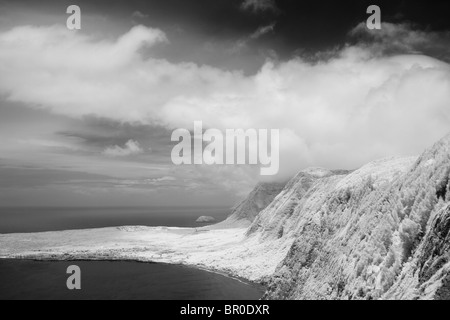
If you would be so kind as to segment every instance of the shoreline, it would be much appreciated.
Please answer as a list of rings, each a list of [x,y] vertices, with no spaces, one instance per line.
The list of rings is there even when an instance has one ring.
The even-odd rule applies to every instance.
[[[265,287],[266,278],[272,275],[277,265],[284,256],[289,244],[285,244],[285,249],[278,243],[261,241],[258,236],[246,237],[246,228],[212,229],[204,226],[206,232],[198,232],[197,228],[161,227],[128,226],[87,229],[28,233],[0,234],[0,259],[15,259],[45,261],[116,261],[150,263],[167,264],[194,268],[228,277],[241,282]]]

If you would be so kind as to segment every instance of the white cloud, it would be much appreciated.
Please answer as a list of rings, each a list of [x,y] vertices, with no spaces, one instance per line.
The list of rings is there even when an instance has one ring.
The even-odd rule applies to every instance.
[[[113,184],[117,186],[143,186],[141,187],[150,186],[163,186],[164,184],[170,186],[170,182],[173,182],[178,180],[174,177],[170,176],[165,176],[161,177],[145,179],[134,179],[132,180],[128,179],[124,179],[120,180],[116,179],[108,181],[106,182]]]
[[[241,8],[244,10],[249,10],[255,13],[267,11],[276,12],[278,12],[278,9],[276,5],[274,0],[243,0],[245,1],[241,4]]]
[[[124,147],[117,146],[117,145],[106,148],[103,152],[104,155],[112,157],[123,157],[140,154],[144,152],[144,150],[143,150],[138,142],[133,140],[129,140],[125,145]]]
[[[349,34],[359,40],[360,44],[368,46],[373,53],[386,54],[397,54],[402,53],[417,54],[428,53],[450,62],[450,32],[446,31],[439,32],[437,31],[424,31],[416,29],[408,23],[396,24],[385,22],[382,25],[380,30],[373,31],[368,29],[365,23],[361,23],[351,30]]]
[[[275,23],[273,23],[259,28],[253,33],[250,36],[251,39],[257,39],[266,34],[273,31],[275,27]]]
[[[147,179],[146,182],[149,183],[156,183],[168,181],[174,181],[178,180],[174,177],[170,176],[165,176],[163,177],[151,179]]]
[[[269,60],[254,76],[245,76],[240,72],[228,72],[212,67],[186,63],[175,63],[141,54],[141,50],[166,40],[163,32],[141,26],[135,27],[115,41],[98,40],[57,27],[40,28],[27,26],[0,33],[0,92],[10,100],[24,103],[37,108],[46,108],[55,113],[76,117],[95,115],[121,122],[158,123],[170,128],[192,128],[194,120],[202,120],[205,126],[221,129],[230,128],[281,128],[281,171],[285,176],[309,165],[337,168],[355,168],[371,160],[389,155],[416,154],[449,131],[450,115],[450,67],[447,63],[421,55],[397,55],[386,57],[374,52],[370,46],[348,46],[329,60],[310,63],[299,58],[276,64]],[[110,152],[119,154],[131,148],[114,146]]]
[[[229,50],[230,53],[237,53],[246,48],[248,48],[248,45],[251,41],[256,40],[261,37],[273,31],[275,27],[275,23],[273,23],[268,25],[260,27],[252,33],[249,35],[238,40]]]

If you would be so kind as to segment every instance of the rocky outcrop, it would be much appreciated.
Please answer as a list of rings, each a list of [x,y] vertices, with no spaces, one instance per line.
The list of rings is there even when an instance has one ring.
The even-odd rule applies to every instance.
[[[216,221],[217,220],[213,217],[209,216],[201,216],[195,221],[198,223],[212,223]]]

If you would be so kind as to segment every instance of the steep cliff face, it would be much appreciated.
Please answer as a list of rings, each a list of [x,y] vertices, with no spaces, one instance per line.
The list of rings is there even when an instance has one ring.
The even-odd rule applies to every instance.
[[[264,298],[273,299],[441,299],[449,298],[450,286],[450,264],[449,241],[450,219],[449,208],[450,136],[447,136],[418,158],[392,158],[373,162],[349,174],[326,174],[320,177],[303,172],[295,177],[265,210],[260,213],[248,230],[248,234],[259,234],[264,241],[274,239],[292,241],[290,248],[271,278]]]
[[[334,183],[338,181],[342,178],[341,174],[345,174],[348,172],[339,172],[337,175],[330,171],[315,168],[305,170],[300,172],[292,179],[288,182],[282,192],[263,210],[262,210],[248,230],[246,235],[259,234],[266,240],[283,238],[292,239],[292,231],[299,222],[298,214],[305,205],[306,200],[308,199],[307,194],[313,194],[317,202],[324,201],[321,197],[325,195],[325,192],[315,192],[318,188],[319,181],[324,182],[321,185],[324,189],[333,187]]]
[[[214,228],[233,227],[239,226],[240,227],[248,227],[254,220],[257,215],[271,203],[274,199],[283,189],[286,183],[277,183],[258,183],[256,186],[247,197],[235,207],[229,217],[224,221],[214,226]]]
[[[420,298],[425,299],[450,300],[450,214],[450,206],[448,203],[444,208],[440,209],[432,220],[422,240],[419,244],[416,251],[405,264],[403,269],[397,280],[384,296],[387,299],[415,299]]]

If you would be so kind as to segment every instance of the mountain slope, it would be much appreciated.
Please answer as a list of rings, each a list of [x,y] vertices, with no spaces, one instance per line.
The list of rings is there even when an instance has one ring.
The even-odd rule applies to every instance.
[[[387,159],[371,163],[348,175],[325,177],[312,182],[307,176],[298,177],[291,190],[276,198],[282,202],[270,204],[255,221],[248,232],[261,232],[266,239],[277,237],[294,239],[290,249],[270,280],[265,299],[427,299],[448,297],[449,269],[449,210],[450,136],[447,136],[417,159]]]
[[[270,204],[273,200],[283,189],[286,183],[277,183],[258,183],[248,196],[234,208],[229,217],[224,221],[214,226],[214,228],[233,227],[239,226],[242,227],[248,227],[254,220],[258,214]]]

